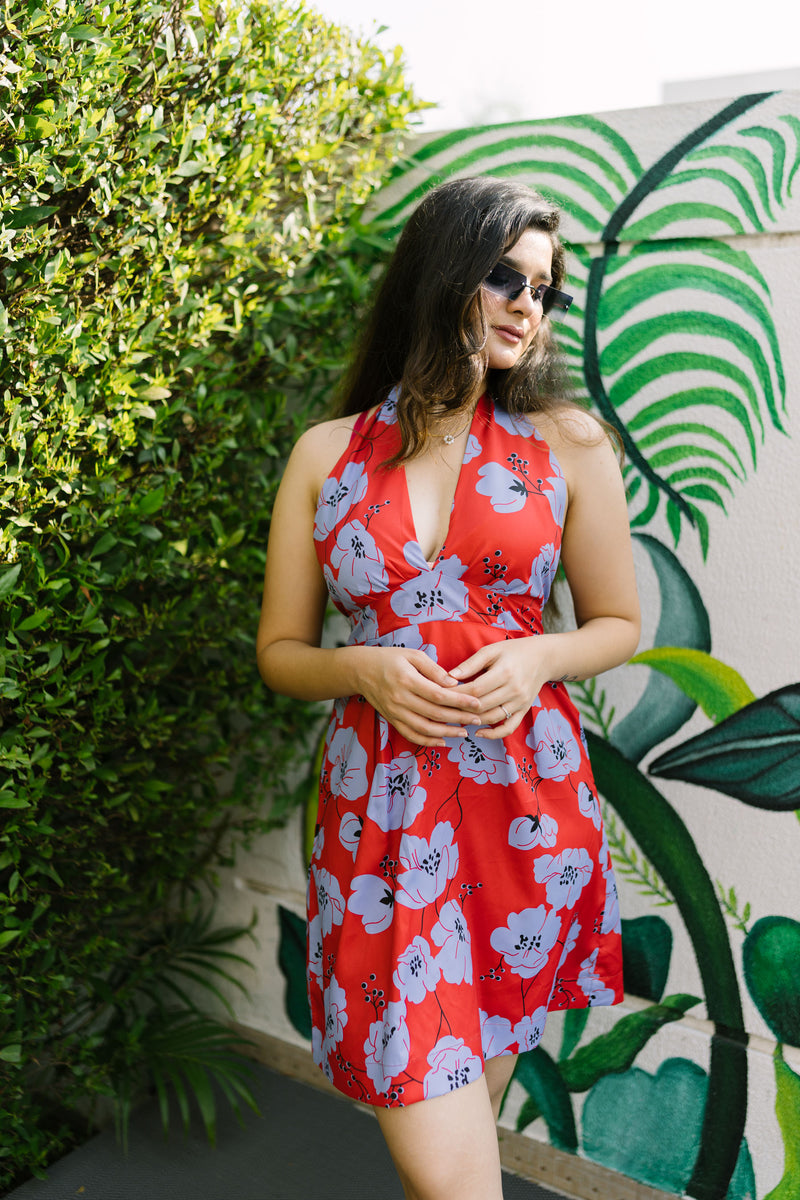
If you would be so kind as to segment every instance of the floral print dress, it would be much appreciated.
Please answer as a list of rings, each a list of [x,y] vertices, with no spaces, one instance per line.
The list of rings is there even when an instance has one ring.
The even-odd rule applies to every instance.
[[[315,1060],[338,1089],[368,1104],[394,1106],[435,1097],[479,1078],[486,1058],[533,1049],[541,1037],[548,1010],[612,1004],[622,999],[620,924],[615,881],[580,720],[563,684],[548,684],[516,730],[503,740],[485,740],[479,731],[448,739],[444,748],[419,746],[405,739],[359,695],[334,704],[321,775],[318,823],[309,878],[308,974]],[[553,453],[531,424],[482,397],[474,415],[454,498],[447,540],[432,567],[417,543],[404,469],[381,466],[400,446],[392,396],[374,417],[363,420],[323,487],[316,513],[315,543],[332,601],[350,619],[350,644],[414,647],[448,670],[491,641],[537,635],[559,554],[567,486]]]

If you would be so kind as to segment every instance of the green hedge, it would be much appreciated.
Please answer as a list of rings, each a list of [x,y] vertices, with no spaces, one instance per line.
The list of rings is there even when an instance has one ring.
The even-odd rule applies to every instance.
[[[269,510],[284,454],[339,368],[372,257],[355,224],[361,205],[401,152],[401,136],[415,107],[398,62],[297,4],[172,3],[48,0],[17,7],[10,0],[0,32],[0,386],[3,408],[0,591],[4,641],[0,657],[0,1068],[3,1072],[0,1185],[37,1171],[75,1135],[74,1106],[94,1094],[123,1097],[145,1051],[148,974],[162,978],[172,945],[178,957],[211,936],[190,899],[233,843],[269,822],[264,799],[286,806],[286,773],[306,749],[311,712],[267,693],[256,676],[253,650]]]

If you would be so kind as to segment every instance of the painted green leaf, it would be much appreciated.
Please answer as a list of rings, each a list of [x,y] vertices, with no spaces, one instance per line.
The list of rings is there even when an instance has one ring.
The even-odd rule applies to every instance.
[[[755,807],[777,811],[787,811],[800,807],[800,684],[793,684],[758,699],[740,709],[714,727],[669,750],[650,765],[649,771],[653,776],[678,779],[714,789]]]
[[[756,699],[755,695],[740,675],[734,669],[703,651],[681,646],[659,646],[635,655],[629,662],[651,666],[671,678],[703,711],[713,722],[719,722]]]
[[[311,1039],[311,1020],[306,987],[306,921],[281,905],[279,907],[280,937],[278,959],[279,965],[286,981],[285,1002],[286,1012],[294,1028],[305,1038]]]
[[[569,1057],[579,1042],[584,1031],[589,1018],[590,1008],[581,1009],[569,1009],[565,1012],[563,1025],[562,1040],[559,1057],[560,1061]]]
[[[609,1168],[671,1193],[682,1195],[702,1196],[707,1200],[724,1193],[700,1188],[690,1180],[708,1092],[708,1079],[702,1068],[686,1059],[672,1058],[664,1061],[654,1076],[636,1067],[620,1075],[606,1076],[597,1083],[587,1098],[582,1111],[583,1150],[589,1158]],[[725,1200],[755,1200],[755,1182],[751,1159],[746,1142],[742,1140]]]
[[[746,937],[743,947],[743,962],[745,979],[749,992],[761,1015],[778,1041],[800,1047],[800,922],[784,916],[770,915],[757,921]]]
[[[556,1148],[573,1153],[577,1152],[578,1142],[571,1100],[558,1066],[543,1048],[540,1046],[519,1056],[514,1075],[529,1094],[532,1103],[522,1108],[517,1123],[518,1132],[539,1115],[543,1116],[547,1124],[551,1142]]]
[[[671,926],[661,917],[654,914],[622,921],[623,973],[626,992],[641,998],[650,1000],[656,1003],[661,999],[665,988],[670,964],[673,940]]]
[[[800,1193],[800,1077],[785,1063],[779,1046],[775,1055],[775,1071],[777,1092],[775,1109],[783,1140],[785,1157],[783,1176],[778,1185],[765,1196],[763,1200],[796,1200]]]
[[[583,1092],[589,1090],[605,1075],[624,1071],[630,1067],[641,1050],[658,1030],[667,1024],[680,1019],[688,1009],[700,1003],[700,998],[691,995],[677,994],[666,999],[663,1004],[655,1005],[626,1015],[619,1020],[609,1032],[599,1036],[585,1046],[578,1049],[571,1058],[562,1062],[559,1068],[566,1086],[570,1092]]]
[[[688,573],[674,554],[657,539],[647,534],[636,534],[635,539],[647,550],[657,577],[660,596],[660,613],[655,638],[655,645],[681,645],[700,651],[709,651],[711,642],[709,618],[698,589]],[[694,714],[696,703],[662,673],[651,672],[644,692],[631,712],[614,726],[611,735],[612,744],[633,762],[638,762],[655,746],[675,733]]]

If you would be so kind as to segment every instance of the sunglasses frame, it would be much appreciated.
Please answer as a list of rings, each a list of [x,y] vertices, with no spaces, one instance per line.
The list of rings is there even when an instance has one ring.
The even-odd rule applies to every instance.
[[[536,285],[529,283],[523,273],[500,261],[489,273],[483,281],[483,285],[495,294],[502,296],[510,301],[516,300],[526,288],[530,290],[532,300],[540,302],[546,316],[554,307],[566,312],[572,303],[573,297],[544,283]],[[503,283],[492,282],[492,278],[499,269],[509,276]]]

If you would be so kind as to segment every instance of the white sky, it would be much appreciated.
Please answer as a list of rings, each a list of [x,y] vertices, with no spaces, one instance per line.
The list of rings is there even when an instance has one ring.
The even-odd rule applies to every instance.
[[[800,68],[800,3],[796,0],[671,0],[666,4],[650,0],[559,0],[536,4],[515,0],[310,0],[311,5],[331,20],[367,34],[385,48],[402,45],[409,78],[421,98],[437,102],[439,108],[424,113],[422,127],[429,130],[452,128],[476,123],[547,117],[661,104],[663,82]],[[375,38],[381,24],[388,29]]]

